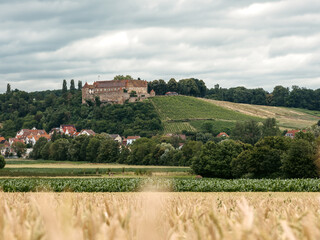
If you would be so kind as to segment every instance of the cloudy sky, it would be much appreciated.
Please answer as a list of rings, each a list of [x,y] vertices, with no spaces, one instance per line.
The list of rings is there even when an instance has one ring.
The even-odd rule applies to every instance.
[[[119,74],[126,75],[148,80],[161,79],[168,80],[172,77],[178,79],[192,77],[203,79],[209,88],[218,83],[223,87],[244,86],[250,88],[261,87],[271,91],[275,85],[291,86],[296,85],[315,89],[320,87],[320,0],[276,0],[272,1],[236,0],[113,0],[0,0],[0,92],[5,91],[7,82],[14,88],[30,91],[61,88],[63,79],[73,79],[91,83],[97,80],[108,80]]]

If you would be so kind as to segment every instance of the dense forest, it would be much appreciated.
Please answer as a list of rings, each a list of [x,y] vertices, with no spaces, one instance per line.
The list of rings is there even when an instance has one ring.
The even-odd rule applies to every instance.
[[[111,134],[118,134],[126,136],[131,135],[138,135],[147,137],[156,134],[162,130],[161,122],[152,104],[147,102],[127,103],[123,105],[110,105],[112,104],[103,105],[98,101],[85,104],[81,104],[81,89],[82,83],[78,82],[78,88],[76,89],[73,79],[70,83],[70,89],[67,89],[67,84],[64,80],[62,90],[56,90],[27,93],[19,90],[11,90],[9,84],[6,93],[0,95],[0,110],[1,108],[0,120],[2,127],[0,130],[0,134],[6,138],[15,136],[17,131],[23,128],[30,129],[34,127],[48,131],[63,124],[74,124],[79,132],[82,129],[91,129],[98,133],[105,132]]]

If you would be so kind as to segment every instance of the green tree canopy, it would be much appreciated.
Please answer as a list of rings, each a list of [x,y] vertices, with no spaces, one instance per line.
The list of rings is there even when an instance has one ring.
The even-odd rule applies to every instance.
[[[116,75],[114,78],[114,80],[133,80],[133,78],[129,75],[123,76],[125,75]]]
[[[284,155],[283,160],[282,169],[286,177],[291,178],[309,178],[316,177],[318,171],[317,167],[315,163],[316,159],[316,152],[314,147],[311,143],[304,139],[294,139],[291,143],[288,152]]]
[[[4,168],[6,164],[5,159],[1,154],[0,156],[0,169]]]

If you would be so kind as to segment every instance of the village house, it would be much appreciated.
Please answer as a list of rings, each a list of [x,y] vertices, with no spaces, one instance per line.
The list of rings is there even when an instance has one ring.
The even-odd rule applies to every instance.
[[[45,130],[39,130],[35,128],[31,129],[23,129],[17,132],[15,139],[22,140],[23,143],[27,144],[31,144],[33,145],[42,137],[46,138],[48,141],[50,138],[50,137]],[[10,145],[12,145],[11,142]],[[9,141],[10,143],[10,140]]]
[[[3,155],[5,156],[9,154],[11,150],[10,145],[8,141],[6,141],[1,144],[2,145],[0,151],[2,156]]]
[[[121,136],[118,134],[109,134],[109,135],[113,140],[119,142],[117,143],[122,144],[123,140]]]
[[[290,130],[286,132],[285,136],[288,137],[292,138],[293,139],[295,137],[296,133],[301,132],[301,130]],[[306,132],[306,130],[302,130],[302,132]]]
[[[141,137],[139,136],[128,136],[125,140],[126,144],[124,145],[129,145],[133,143],[135,141]]]
[[[180,139],[181,140],[185,141],[186,139],[186,135],[184,134],[177,134],[169,133],[164,136],[169,137],[175,137]]]
[[[55,132],[56,134],[60,133],[60,128],[59,127],[57,128],[52,128],[49,133],[50,136],[52,136]]]
[[[149,95],[148,90],[148,85],[147,81],[141,80],[111,80],[109,81],[96,81],[91,85],[87,83],[83,86],[82,91],[82,103],[85,104],[87,100],[95,101],[95,98],[98,97],[102,103],[109,103],[122,104],[126,101],[133,102],[144,99],[150,97],[155,96],[155,92],[152,90]]]
[[[9,138],[9,142],[10,146],[11,147],[13,143],[22,142],[20,143],[25,143],[23,139],[13,138]]]
[[[165,95],[168,96],[175,96],[180,95],[176,92],[166,92]]]
[[[83,135],[91,136],[95,136],[96,133],[92,130],[88,129],[85,129],[81,130],[81,131],[78,135],[78,136]]]
[[[77,135],[77,131],[74,125],[60,125],[60,129],[59,130],[61,134],[66,134],[64,135],[72,136]]]
[[[229,135],[228,134],[224,132],[220,132],[216,137],[220,138],[221,137],[229,138]]]

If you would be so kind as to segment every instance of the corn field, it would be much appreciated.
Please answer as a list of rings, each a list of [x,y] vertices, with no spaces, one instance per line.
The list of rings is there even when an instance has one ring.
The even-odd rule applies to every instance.
[[[0,239],[12,240],[17,239],[22,240],[26,239],[49,240],[57,239],[61,240],[84,239],[96,240],[103,239],[247,239],[291,239],[320,239],[320,223],[319,193],[159,193],[153,192],[131,193],[2,193],[0,195]]]

